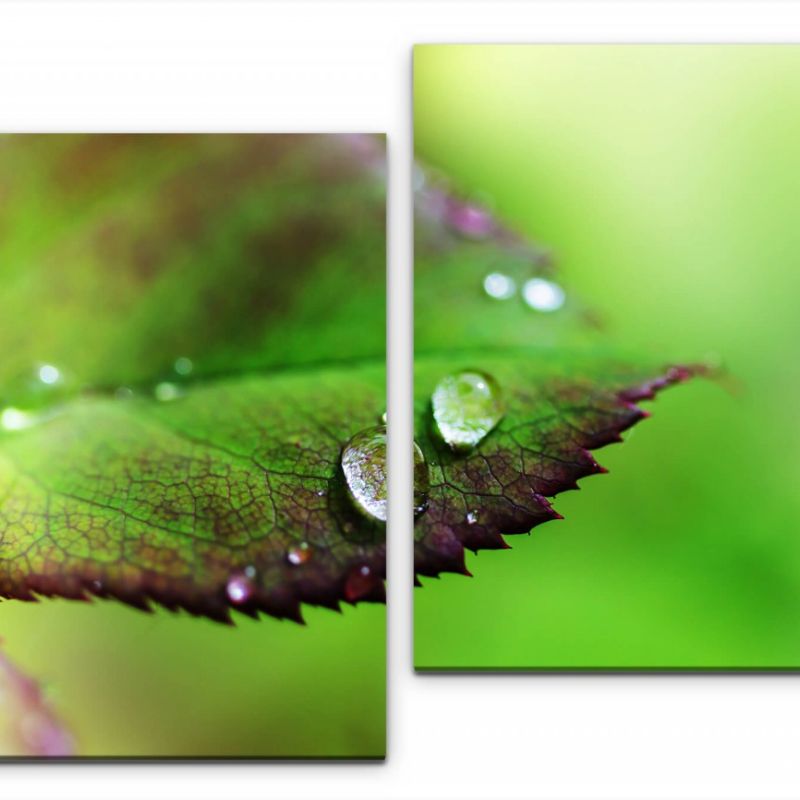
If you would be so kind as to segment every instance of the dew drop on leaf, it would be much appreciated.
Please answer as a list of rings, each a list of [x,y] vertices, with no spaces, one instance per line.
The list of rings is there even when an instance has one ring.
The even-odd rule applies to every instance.
[[[312,549],[307,542],[301,542],[298,546],[294,546],[288,549],[286,557],[288,562],[293,566],[299,566],[308,562],[311,558],[313,553]]]
[[[477,523],[478,519],[478,514],[477,510],[473,510],[468,512],[466,516],[466,520],[469,525],[473,525]]]
[[[350,570],[346,578],[344,591],[345,597],[348,601],[353,602],[370,594],[380,581],[380,577],[367,565],[358,565]]]
[[[540,278],[532,278],[525,282],[522,289],[522,296],[525,303],[532,309],[543,312],[552,312],[562,307],[566,298],[564,290],[556,283]]]
[[[485,277],[483,283],[484,292],[493,299],[504,300],[512,298],[516,293],[517,288],[514,279],[507,275],[497,272],[492,272]]]
[[[16,431],[31,427],[36,423],[37,419],[34,414],[12,407],[6,407],[0,414],[0,428],[9,431]]]
[[[156,399],[162,402],[167,402],[172,401],[178,398],[182,395],[181,389],[176,384],[168,382],[163,382],[156,385],[154,393]]]
[[[53,385],[59,382],[61,378],[61,373],[58,368],[50,364],[42,364],[38,370],[38,377],[41,382],[47,385]]]
[[[433,416],[438,431],[445,443],[454,451],[462,452],[477,446],[490,431],[499,423],[505,412],[501,389],[495,380],[486,373],[474,371],[465,371],[457,374],[445,376],[437,385],[433,392],[432,401]]]
[[[341,458],[342,469],[346,480],[349,496],[358,510],[370,518],[385,522],[388,514],[387,455],[387,431],[385,426],[378,426],[359,432],[349,441],[343,450]],[[413,445],[414,467],[414,516],[421,514],[427,507],[429,484],[429,469],[423,453],[415,441]]]
[[[250,579],[245,573],[238,573],[231,576],[226,586],[226,594],[231,602],[238,605],[248,602],[253,593],[253,586]]]
[[[414,470],[414,480],[413,509],[414,517],[417,517],[427,509],[428,505],[428,497],[430,486],[430,471],[424,455],[418,444],[414,441],[413,446]]]
[[[186,376],[190,375],[194,367],[193,363],[188,357],[180,357],[175,360],[173,367],[176,373],[181,376]]]
[[[370,518],[385,522],[387,518],[388,503],[387,466],[387,435],[385,426],[377,426],[361,431],[351,438],[342,451],[341,464],[350,498],[357,509]]]

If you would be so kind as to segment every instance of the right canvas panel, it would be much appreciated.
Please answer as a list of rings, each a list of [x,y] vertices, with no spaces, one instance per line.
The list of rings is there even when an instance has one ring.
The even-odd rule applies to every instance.
[[[768,670],[800,667],[800,426],[797,420],[800,366],[800,46],[483,46],[417,46],[414,57],[415,171],[415,565],[415,663],[418,670]]]

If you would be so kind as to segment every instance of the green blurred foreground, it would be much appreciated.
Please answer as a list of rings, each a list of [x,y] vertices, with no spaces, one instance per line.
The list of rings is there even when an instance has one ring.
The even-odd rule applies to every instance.
[[[625,435],[626,441],[596,453],[611,475],[582,480],[581,490],[556,498],[555,507],[566,517],[509,540],[514,551],[484,552],[467,560],[474,579],[449,574],[415,591],[415,662],[428,669],[533,668],[792,668],[800,665],[800,499],[797,494],[799,433],[794,400],[800,390],[800,314],[800,227],[797,223],[800,166],[800,47],[784,46],[425,46],[415,49],[415,134],[418,159],[439,169],[521,232],[554,250],[565,285],[600,312],[614,338],[665,362],[718,357],[733,377],[730,387],[698,380],[669,390],[648,408],[654,415]],[[438,298],[416,296],[417,324],[432,320]]]

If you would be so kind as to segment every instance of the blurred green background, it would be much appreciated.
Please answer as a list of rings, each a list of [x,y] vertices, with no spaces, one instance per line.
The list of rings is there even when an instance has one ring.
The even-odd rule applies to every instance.
[[[566,519],[536,528],[531,536],[509,537],[513,552],[482,552],[466,561],[475,578],[446,575],[415,591],[415,660],[418,668],[775,668],[800,666],[800,499],[798,492],[800,350],[800,46],[615,46],[417,46],[414,57],[415,144],[418,159],[450,176],[461,190],[488,203],[510,226],[554,250],[565,285],[602,314],[614,338],[665,361],[719,358],[733,377],[730,387],[700,380],[672,389],[647,406],[654,416],[625,435],[625,442],[597,453],[611,474],[581,481],[581,491],[563,494],[554,504]],[[440,298],[416,298],[416,316],[434,314]]]
[[[236,628],[161,610],[150,615],[110,600],[87,603],[50,599],[40,603],[0,602],[0,625],[6,654],[28,675],[40,681],[58,713],[77,741],[77,755],[130,757],[167,756],[276,757],[383,757],[385,741],[385,607],[373,603],[345,608],[343,614],[304,606],[305,625],[263,617],[258,622],[234,611]]]

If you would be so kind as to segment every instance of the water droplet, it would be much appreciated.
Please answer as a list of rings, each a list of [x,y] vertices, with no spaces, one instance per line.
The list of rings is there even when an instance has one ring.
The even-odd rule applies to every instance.
[[[255,578],[256,574],[256,569],[254,565],[249,565],[245,567],[244,572],[245,577],[251,580]]]
[[[388,423],[388,411],[384,411],[382,415],[381,416],[381,421],[383,425],[387,425]]]
[[[349,494],[354,504],[361,512],[374,519],[385,521],[387,517],[388,493],[386,470],[387,435],[385,426],[378,426],[361,431],[351,438],[342,451],[341,463]]]
[[[495,380],[487,374],[475,371],[465,371],[457,374],[445,376],[437,385],[432,396],[433,417],[439,432],[445,442],[455,451],[465,451],[475,446],[499,423],[505,412],[501,391]]]
[[[325,490],[321,490],[323,489],[319,490],[316,493],[318,497],[324,497],[326,494]]]
[[[175,360],[173,367],[176,374],[183,376],[188,376],[193,370],[194,366],[192,361],[186,357],[180,357]]]
[[[163,382],[156,385],[154,392],[156,399],[162,402],[167,402],[172,401],[178,398],[182,395],[182,391],[176,384],[168,382]]]
[[[8,431],[18,431],[33,426],[36,422],[36,415],[13,407],[6,407],[0,414],[0,427]]]
[[[453,198],[448,198],[444,213],[447,223],[460,234],[468,238],[477,239],[484,239],[493,233],[496,227],[492,215],[481,207],[460,201]]]
[[[522,296],[525,303],[530,307],[538,311],[547,312],[555,311],[563,306],[566,298],[564,290],[557,284],[541,278],[531,278],[523,285]]]
[[[120,386],[114,392],[116,399],[121,400],[126,400],[132,398],[134,393],[130,387],[124,386]]]
[[[344,592],[346,600],[353,602],[370,594],[380,582],[380,578],[373,571],[368,565],[364,564],[353,567],[349,572],[345,582]]]
[[[289,548],[286,556],[289,563],[294,566],[302,565],[306,563],[311,559],[313,552],[308,543],[302,542],[300,545]]]
[[[231,602],[238,605],[246,603],[251,599],[253,592],[253,586],[250,579],[245,573],[237,573],[231,577],[226,585],[226,594]]]
[[[477,523],[478,519],[478,513],[476,510],[469,511],[466,516],[466,520],[469,525],[473,525]]]
[[[342,452],[341,462],[347,485],[349,495],[357,508],[369,517],[386,522],[388,510],[388,489],[386,475],[387,432],[385,426],[377,426],[360,432],[349,441]],[[415,441],[413,445],[414,463],[414,515],[422,513],[427,507],[429,484],[429,471],[424,455]]]
[[[56,367],[50,364],[44,364],[38,368],[38,377],[41,382],[47,385],[52,385],[57,383],[61,378],[60,370]]]
[[[417,443],[413,441],[414,477],[413,506],[414,517],[416,517],[423,513],[428,507],[428,495],[430,487],[430,477],[429,468],[424,455],[421,449]]]
[[[505,300],[514,296],[517,288],[514,280],[509,276],[498,272],[494,272],[487,275],[484,280],[483,285],[484,291],[489,297],[500,300]]]

